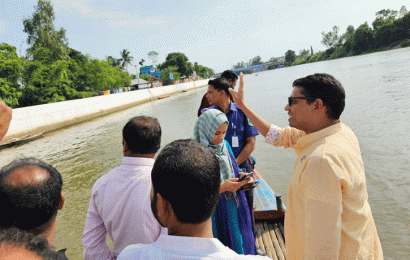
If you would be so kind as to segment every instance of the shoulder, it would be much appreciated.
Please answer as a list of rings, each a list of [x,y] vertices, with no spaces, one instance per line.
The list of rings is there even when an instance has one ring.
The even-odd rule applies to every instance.
[[[142,252],[143,249],[150,246],[151,245],[141,244],[133,244],[135,245],[131,245],[127,246],[124,250],[123,249],[119,255],[118,254],[117,260],[138,259],[140,259]]]
[[[94,193],[98,191],[99,190],[103,189],[108,185],[112,183],[111,180],[116,176],[114,176],[118,167],[116,167],[100,177],[94,184],[92,189],[92,193]]]

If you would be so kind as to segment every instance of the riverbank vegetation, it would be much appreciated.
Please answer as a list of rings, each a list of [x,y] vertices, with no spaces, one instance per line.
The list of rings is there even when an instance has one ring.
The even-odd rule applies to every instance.
[[[32,17],[23,20],[24,32],[28,34],[27,42],[29,46],[25,56],[18,55],[17,48],[6,43],[0,43],[0,99],[13,108],[23,107],[88,97],[99,95],[101,91],[129,86],[135,76],[128,73],[127,68],[135,60],[126,48],[119,53],[119,58],[109,56],[104,60],[93,58],[69,47],[65,29],[61,28],[57,30],[54,26],[55,17],[52,5],[49,0],[39,0]],[[165,71],[164,76],[169,78],[169,73],[173,71],[174,79],[178,79],[182,76],[191,76],[194,70],[201,78],[207,78],[206,72],[213,74],[211,69],[197,64],[193,65],[183,53],[170,53],[163,64],[157,66]],[[153,65],[157,60],[158,52],[152,51],[147,54]],[[145,60],[143,59],[138,63],[142,66]],[[152,80],[149,75],[146,80]]]
[[[326,51],[321,51],[314,54],[306,55],[300,55],[299,60],[286,59],[287,65],[295,65],[333,59],[369,53],[387,50],[394,48],[410,46],[410,11],[409,13],[404,5],[399,12],[388,9],[384,9],[376,13],[376,18],[370,26],[367,22],[362,24],[356,29],[351,25],[348,26],[345,33],[339,35],[339,26],[334,26],[331,32],[322,32],[322,39],[321,43],[327,47]]]
[[[270,60],[263,62],[260,56],[255,57],[246,62],[239,62],[232,67],[235,69],[271,62],[281,62],[283,58],[285,66],[290,66],[351,56],[410,46],[410,11],[409,13],[404,5],[399,11],[384,9],[376,13],[376,17],[370,26],[367,22],[362,24],[356,29],[351,25],[348,26],[345,33],[341,34],[338,26],[334,26],[331,32],[322,32],[322,39],[321,43],[327,47],[326,51],[321,51],[314,53],[312,47],[310,49],[301,49],[298,54],[293,50],[288,50],[283,57],[272,57]],[[276,66],[271,66],[271,68],[276,68]]]

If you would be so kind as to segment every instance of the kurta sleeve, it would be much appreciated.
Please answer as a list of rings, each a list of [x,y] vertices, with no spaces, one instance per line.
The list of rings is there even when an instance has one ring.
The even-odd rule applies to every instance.
[[[95,194],[94,191],[91,197],[85,225],[84,232],[82,239],[84,250],[84,260],[101,259],[115,259],[111,251],[106,242],[107,231],[103,221],[98,211],[95,200]]]
[[[327,158],[317,156],[313,156],[308,159],[305,169],[302,174],[301,179],[303,198],[303,205],[305,214],[304,219],[304,235],[306,243],[304,249],[304,259],[339,259],[339,254],[341,242],[341,225],[342,203],[342,181],[339,176],[335,171],[331,161]]]
[[[272,124],[266,136],[266,142],[274,145],[275,146],[284,146],[282,147],[287,148],[291,147],[296,144],[298,138],[303,136],[306,135],[304,131],[299,130],[295,128],[289,127],[281,128],[277,126]]]

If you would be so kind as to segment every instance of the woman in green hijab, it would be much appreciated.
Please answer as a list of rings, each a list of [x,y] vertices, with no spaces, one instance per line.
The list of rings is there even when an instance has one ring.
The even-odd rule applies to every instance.
[[[194,129],[194,139],[200,143],[213,149],[220,163],[220,174],[221,182],[219,202],[212,217],[214,237],[218,238],[224,245],[229,247],[240,254],[255,254],[255,242],[252,227],[252,222],[248,204],[244,191],[240,189],[253,184],[253,179],[249,178],[239,182],[239,169],[227,142],[224,139],[228,124],[228,120],[225,114],[218,110],[214,109],[208,109],[197,119]]]

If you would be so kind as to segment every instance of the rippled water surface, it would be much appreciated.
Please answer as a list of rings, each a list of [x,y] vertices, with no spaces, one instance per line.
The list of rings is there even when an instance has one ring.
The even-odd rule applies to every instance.
[[[287,98],[292,90],[291,84],[295,79],[318,72],[325,72],[334,75],[345,87],[347,97],[346,108],[340,120],[350,126],[359,139],[366,171],[369,199],[385,255],[385,259],[409,259],[410,253],[410,71],[410,48],[395,50],[280,69],[245,76],[246,100],[252,108],[269,121],[280,126],[286,126],[288,117],[284,110]],[[1,165],[8,163],[15,157],[24,156],[35,156],[52,164],[62,173],[64,182],[63,191],[66,197],[66,205],[58,215],[58,231],[55,239],[57,248],[68,248],[67,254],[70,259],[82,259],[82,250],[81,239],[92,186],[99,177],[120,164],[122,159],[121,132],[122,128],[129,118],[138,115],[146,115],[158,117],[163,130],[162,146],[176,139],[191,138],[198,107],[205,88],[145,104],[47,134],[42,138],[27,144],[0,151]],[[259,171],[277,193],[286,195],[291,173],[295,162],[296,156],[292,150],[272,147],[264,142],[263,138],[258,137],[254,153]]]

